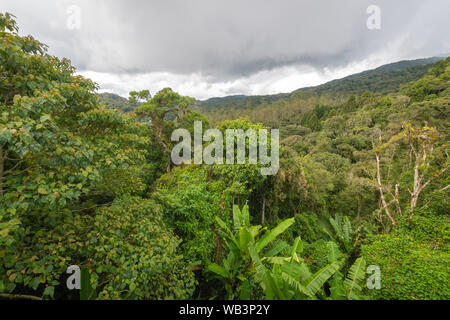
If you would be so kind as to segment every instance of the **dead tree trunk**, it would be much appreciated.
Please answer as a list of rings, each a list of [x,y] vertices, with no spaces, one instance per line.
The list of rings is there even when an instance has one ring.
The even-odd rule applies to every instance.
[[[402,216],[402,212],[399,199],[399,184],[396,184],[395,187],[395,197],[394,197],[398,213],[399,213],[399,216]]]
[[[432,182],[444,173],[450,166],[448,164],[437,173],[433,175],[424,183],[424,178],[428,171],[430,160],[434,150],[434,144],[435,138],[433,137],[436,132],[430,130],[426,133],[424,130],[419,133],[415,139],[410,139],[410,145],[411,151],[415,158],[414,169],[413,191],[409,190],[411,196],[408,221],[411,221],[413,216],[414,210],[416,208],[419,196],[424,189]],[[419,141],[417,147],[414,143],[414,141]]]
[[[382,206],[386,214],[394,227],[396,226],[396,223],[390,213],[386,202],[382,185],[380,169],[380,160],[378,154],[379,153],[375,153],[376,157],[377,169],[377,183],[380,194],[380,198],[382,203]]]

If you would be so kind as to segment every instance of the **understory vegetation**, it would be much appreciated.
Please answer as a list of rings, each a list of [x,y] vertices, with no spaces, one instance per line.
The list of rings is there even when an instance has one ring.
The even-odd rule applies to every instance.
[[[273,101],[251,100],[257,105],[228,107],[199,107],[195,100],[166,88],[152,95],[149,91],[131,92],[129,102],[106,95],[99,99],[96,83],[76,74],[69,60],[49,55],[46,46],[30,36],[20,36],[13,15],[0,13],[0,298],[69,299],[78,298],[66,288],[67,266],[77,265],[89,275],[90,299],[442,299],[450,299],[449,206],[450,176],[448,146],[450,142],[450,58],[433,61],[432,65],[411,66],[404,73],[381,69],[364,79],[364,91],[355,89],[357,78],[335,83],[324,89],[294,92],[289,98]],[[203,128],[215,128],[225,133],[227,129],[249,129],[280,128],[280,168],[275,176],[262,176],[261,165],[245,164],[225,165],[187,164],[176,166],[169,160],[173,144],[171,134],[177,127],[193,131],[195,121],[201,121]],[[379,270],[379,286],[370,286],[376,274],[372,270]],[[390,76],[392,81],[379,82]]]

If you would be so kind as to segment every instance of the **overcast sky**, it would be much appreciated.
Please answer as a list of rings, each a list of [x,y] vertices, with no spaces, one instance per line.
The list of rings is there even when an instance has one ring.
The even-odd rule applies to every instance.
[[[436,56],[450,53],[450,0],[322,0],[220,0],[45,0],[0,0],[0,10],[15,14],[22,34],[29,34],[49,45],[51,54],[69,58],[81,73],[97,82],[103,91],[113,92],[126,96],[130,90],[148,89],[153,93],[165,87],[170,87],[182,94],[202,99],[218,96],[241,94],[253,95],[289,92],[301,87],[316,85],[337,78],[399,60]],[[380,7],[380,29],[371,30],[366,26],[369,15],[366,10],[371,4]],[[80,10],[78,25],[76,7]]]

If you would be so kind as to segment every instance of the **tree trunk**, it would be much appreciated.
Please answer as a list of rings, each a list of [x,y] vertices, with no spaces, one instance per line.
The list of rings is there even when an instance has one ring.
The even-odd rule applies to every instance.
[[[408,220],[411,221],[413,216],[413,212],[416,206],[417,206],[417,202],[419,194],[417,193],[413,193],[411,196],[410,209],[409,216]]]
[[[411,196],[409,216],[408,220],[411,221],[413,216],[413,212],[417,204],[418,197],[420,192],[421,177],[419,171],[420,161],[420,157],[416,153],[416,159],[414,169],[414,175],[413,190],[414,191],[410,192]]]
[[[384,194],[382,186],[380,168],[380,162],[379,157],[377,153],[375,153],[376,157],[377,169],[377,181],[380,194],[381,202],[382,202],[382,206],[388,217],[394,227],[396,226],[396,222],[395,221],[391,215],[388,209],[387,203],[386,203]]]
[[[402,212],[399,200],[399,184],[396,184],[395,187],[395,200],[397,208],[397,210],[399,214],[399,216],[402,216]]]

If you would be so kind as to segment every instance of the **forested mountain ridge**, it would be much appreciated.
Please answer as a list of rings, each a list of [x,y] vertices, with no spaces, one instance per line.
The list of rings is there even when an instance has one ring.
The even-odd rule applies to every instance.
[[[181,96],[168,87],[152,95],[146,90],[130,93],[132,102],[140,102],[135,112],[124,113],[107,107],[98,101],[97,84],[77,75],[69,60],[49,55],[46,46],[31,37],[21,37],[13,15],[0,14],[0,299],[79,299],[315,299],[334,300],[357,299],[450,299],[449,202],[450,180],[450,57],[434,63],[420,79],[407,83],[398,92],[386,94],[368,92],[342,97],[316,96],[290,103],[263,106],[250,115],[264,123],[255,123],[248,119],[231,118],[213,125],[201,114],[194,112],[194,98]],[[283,130],[280,150],[280,167],[277,174],[268,177],[260,174],[261,164],[191,164],[173,165],[170,157],[174,144],[171,138],[174,129],[182,128],[192,132],[194,121],[201,121],[203,128],[217,128],[225,137],[228,129],[267,129],[270,124]],[[66,285],[68,266],[78,265],[86,276],[81,292],[69,291]]]
[[[401,85],[411,81],[417,80],[424,76],[430,67],[436,62],[443,59],[442,57],[432,57],[432,58],[409,60],[405,60],[384,65],[372,70],[365,71],[339,79],[331,81],[315,87],[298,89],[293,94],[303,91],[312,91],[317,94],[324,94],[328,93],[333,94],[361,94],[367,92],[386,94],[395,92],[399,90]]]
[[[200,111],[208,112],[210,108],[234,108],[232,109],[256,107],[263,104],[269,104],[277,101],[281,99],[288,99],[292,97],[303,97],[305,92],[320,95],[335,94],[333,95],[360,94],[366,91],[382,93],[388,93],[397,91],[401,85],[411,81],[417,80],[422,77],[433,63],[444,58],[438,57],[410,60],[405,60],[384,65],[374,69],[351,75],[341,79],[337,79],[318,86],[301,88],[289,93],[283,93],[271,95],[250,96],[242,95],[237,95],[222,97],[216,97],[201,101],[196,101]],[[98,94],[100,102],[111,108],[129,112],[136,108],[137,104],[132,104],[125,98],[113,93],[104,92]]]
[[[284,93],[272,95],[252,96],[235,96],[220,98],[215,98],[198,102],[198,110],[207,116],[214,124],[230,117],[236,118],[248,116],[252,121],[266,123],[272,126],[288,125],[291,120],[298,121],[294,114],[308,110],[310,106],[319,103],[327,103],[332,104],[343,99],[347,99],[349,95],[362,94],[366,92],[384,94],[396,92],[400,87],[408,82],[417,80],[424,76],[433,63],[444,58],[436,57],[432,58],[402,61],[385,65],[375,69],[369,70],[340,79],[334,80],[318,86],[298,89],[290,93]],[[265,113],[265,117],[260,115]]]
[[[249,103],[255,105],[262,103],[274,102],[283,98],[288,98],[296,93],[307,91],[312,91],[318,94],[336,93],[361,94],[365,91],[385,93],[394,92],[398,90],[401,84],[416,80],[424,76],[431,65],[439,60],[443,60],[442,56],[429,58],[412,60],[404,60],[384,65],[374,69],[365,71],[339,79],[333,80],[317,86],[301,88],[289,93],[275,94],[271,95],[249,96],[241,95],[229,96],[218,98],[211,98],[206,100],[198,101],[199,106],[206,108],[211,107],[226,107],[233,103],[242,104],[246,105],[249,102],[237,101],[242,99],[255,100]]]

